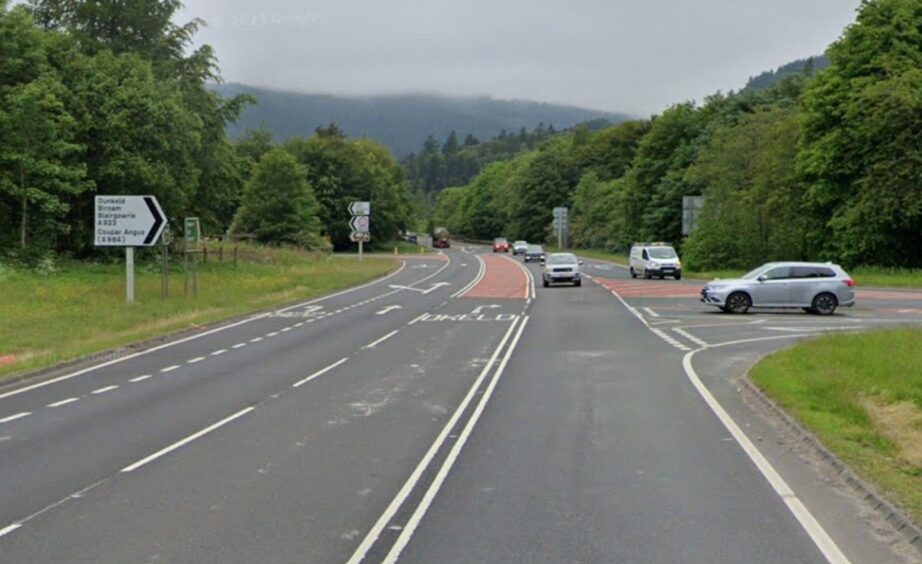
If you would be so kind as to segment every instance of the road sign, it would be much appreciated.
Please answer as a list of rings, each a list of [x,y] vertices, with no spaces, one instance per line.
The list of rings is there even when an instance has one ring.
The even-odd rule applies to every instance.
[[[142,246],[154,246],[168,222],[155,196],[95,196],[95,246],[131,247]]]
[[[370,215],[370,202],[364,201],[354,201],[350,204],[349,209],[351,215],[356,216],[365,216]]]
[[[188,217],[184,219],[184,240],[188,248],[193,248],[198,246],[201,241],[201,235],[200,222],[198,217]]]
[[[350,240],[353,242],[370,242],[370,233],[366,232],[356,232],[354,231],[350,233]]]
[[[682,235],[689,235],[696,229],[698,218],[704,205],[705,196],[683,196],[683,212]]]
[[[353,216],[350,222],[350,226],[353,232],[362,233],[368,233],[370,230],[370,218],[366,215],[361,216]]]

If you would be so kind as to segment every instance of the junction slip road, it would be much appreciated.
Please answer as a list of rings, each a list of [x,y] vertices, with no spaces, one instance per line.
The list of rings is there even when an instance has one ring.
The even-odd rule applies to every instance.
[[[206,562],[472,562],[661,562],[665,563],[912,562],[921,558],[911,545],[831,477],[824,465],[790,445],[782,430],[739,392],[738,380],[754,359],[770,350],[825,331],[922,322],[922,296],[897,292],[866,296],[855,309],[827,319],[789,312],[725,317],[696,303],[697,285],[686,282],[631,281],[619,266],[587,260],[583,287],[534,288],[539,268],[482,247],[454,247],[441,254],[402,258],[400,271],[363,287],[212,328],[99,365],[84,366],[0,390],[0,563]]]

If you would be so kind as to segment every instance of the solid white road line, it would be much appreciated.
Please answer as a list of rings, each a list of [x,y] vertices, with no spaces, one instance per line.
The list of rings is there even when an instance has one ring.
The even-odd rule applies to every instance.
[[[297,388],[305,384],[322,375],[335,368],[348,361],[349,357],[345,357],[334,363],[318,371],[304,379],[292,385],[293,388]]]
[[[392,337],[399,332],[399,330],[395,330],[367,345],[361,348],[366,349],[373,348],[377,345],[383,342]]]
[[[448,475],[487,405],[516,347],[529,320],[527,315],[520,325],[513,340],[507,349],[502,361],[476,407],[426,492],[421,501],[390,550],[383,562],[389,564],[397,562],[400,554],[409,542],[418,526]]]
[[[31,412],[23,412],[18,414],[6,417],[7,418],[0,419],[0,423],[5,423],[14,421],[31,415]]]
[[[100,395],[114,390],[119,388],[120,387],[116,385],[112,385],[112,386],[103,387],[93,391],[91,393],[95,395]]]
[[[0,400],[74,378],[103,368],[178,345],[231,329],[257,320],[266,318],[274,314],[281,313],[300,308],[363,289],[383,282],[397,275],[405,269],[406,261],[401,261],[400,268],[386,276],[379,278],[368,283],[287,307],[269,313],[259,314],[237,322],[222,326],[200,333],[173,341],[142,351],[85,368],[65,375],[13,390],[0,394]]]
[[[181,365],[174,365],[163,368],[159,371],[162,373],[167,373],[175,370],[181,367],[179,366]]]
[[[503,337],[494,352],[469,390],[467,394],[421,460],[397,494],[367,534],[346,564],[360,564],[379,537],[381,533],[409,496],[437,453],[448,438],[450,433],[476,394],[481,384],[492,367],[512,334],[521,318],[516,317]]]
[[[169,446],[131,465],[124,468],[121,472],[128,473],[133,471],[207,434],[253,411],[254,407],[248,407],[236,413]]]
[[[187,363],[190,364],[194,364],[202,361],[205,360],[206,357],[200,357],[202,356],[188,360]]]
[[[47,405],[46,407],[51,408],[61,407],[62,406],[79,401],[79,398],[73,397],[53,403]]]
[[[152,378],[152,375],[143,375],[129,380],[129,382],[136,383],[144,381],[148,379]]]
[[[0,530],[0,537],[2,537],[14,531],[22,526],[23,525],[16,523],[18,524],[13,524],[8,526],[1,529]]]
[[[831,564],[846,564],[850,562],[793,490],[718,402],[700,379],[691,363],[697,351],[691,351],[683,357],[683,367],[687,376],[706,403],[729,432],[786,505],[822,553]]]
[[[450,296],[452,299],[460,297],[464,295],[480,282],[483,278],[485,274],[485,262],[479,255],[475,255],[479,264],[479,268],[477,276],[465,286],[455,293]]]

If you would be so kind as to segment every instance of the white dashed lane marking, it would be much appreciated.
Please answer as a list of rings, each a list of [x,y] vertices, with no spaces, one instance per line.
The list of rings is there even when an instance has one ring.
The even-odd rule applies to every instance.
[[[6,417],[7,418],[0,419],[0,423],[5,423],[14,421],[31,415],[31,412],[23,412],[18,414]]]
[[[161,373],[165,373],[173,371],[181,367],[179,366],[181,365],[173,365],[164,368],[160,370]]]
[[[138,383],[146,380],[152,378],[152,376],[150,375],[143,375],[129,380],[129,382],[134,383]]]
[[[103,387],[93,391],[91,393],[95,395],[100,395],[119,388],[120,387],[116,385],[112,385],[112,386]]]
[[[73,397],[53,403],[47,405],[46,407],[51,408],[61,407],[62,406],[79,401],[79,398]]]
[[[264,340],[264,337],[257,337],[249,340],[252,343],[256,343],[261,341]]]
[[[211,353],[211,356],[218,356],[227,352],[227,349],[221,349]]]
[[[247,343],[239,343],[234,345],[230,348],[234,349],[238,349],[247,346]]]
[[[205,360],[205,357],[197,357],[187,361],[188,364],[194,364],[202,361]]]

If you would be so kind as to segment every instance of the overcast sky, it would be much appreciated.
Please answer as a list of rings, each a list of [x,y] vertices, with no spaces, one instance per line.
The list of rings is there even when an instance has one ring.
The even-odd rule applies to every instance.
[[[180,19],[200,18],[209,23],[197,38],[216,47],[224,80],[304,92],[359,94],[417,91],[527,99],[571,104],[643,115],[659,112],[672,103],[742,87],[749,76],[799,58],[821,53],[854,19],[859,0],[461,0],[452,2],[431,0],[188,0]]]

